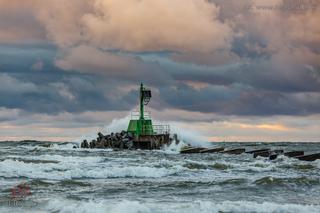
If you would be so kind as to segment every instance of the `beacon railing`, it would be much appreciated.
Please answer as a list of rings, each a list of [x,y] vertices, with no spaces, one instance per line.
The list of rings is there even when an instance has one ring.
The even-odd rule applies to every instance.
[[[142,132],[144,133],[148,133],[153,135],[162,134],[170,134],[170,126],[168,125],[143,125],[142,128]]]
[[[138,111],[132,111],[131,114],[131,120],[138,120],[140,117],[140,112]],[[144,119],[147,120],[151,120],[151,113],[147,111],[145,111],[144,114]]]

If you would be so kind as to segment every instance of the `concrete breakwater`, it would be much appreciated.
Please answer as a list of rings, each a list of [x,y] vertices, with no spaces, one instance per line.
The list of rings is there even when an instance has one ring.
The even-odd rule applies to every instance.
[[[107,135],[103,135],[100,131],[97,138],[89,142],[85,139],[81,144],[80,148],[88,148],[109,149],[107,148],[116,149],[160,149],[166,145],[170,145],[173,141],[178,145],[179,141],[175,133],[171,138],[169,134],[145,135],[141,135],[137,136],[132,133],[123,130],[123,131],[116,133],[112,133]]]
[[[112,133],[108,135],[104,135],[100,132],[98,133],[98,137],[95,139],[89,142],[85,139],[81,144],[81,148],[116,148],[129,149],[133,148],[133,142],[134,138],[133,134],[129,133],[125,131],[121,131],[120,133]]]
[[[124,131],[120,131],[122,132],[103,135],[100,131],[97,138],[89,142],[85,139],[81,144],[81,148],[114,149],[150,149],[148,150],[156,149],[160,149],[167,145],[167,146],[174,142],[178,145],[179,141],[176,134],[172,137],[169,136],[169,134],[158,135],[144,136],[136,136],[130,132]],[[193,147],[189,145],[182,148],[180,152],[182,154],[193,154],[197,153],[201,154],[208,153],[214,153],[229,154],[238,155],[244,153],[248,154],[252,154],[254,158],[259,157],[265,157],[273,160],[282,155],[289,157],[293,157],[300,160],[307,161],[314,161],[320,158],[320,153],[312,154],[305,155],[304,151],[292,151],[286,152],[282,150],[261,149],[248,151],[244,148],[230,149],[226,149],[223,147],[206,148],[200,147]]]

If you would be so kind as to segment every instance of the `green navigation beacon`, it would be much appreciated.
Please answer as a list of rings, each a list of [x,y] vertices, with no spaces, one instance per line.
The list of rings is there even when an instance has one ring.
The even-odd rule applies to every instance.
[[[131,115],[131,119],[128,126],[128,130],[126,131],[130,132],[136,136],[143,136],[154,135],[154,132],[151,118],[149,114],[144,112],[144,106],[148,104],[151,98],[151,90],[145,88],[143,84],[141,82],[140,89],[140,94],[139,103],[140,109],[139,116],[133,112]]]

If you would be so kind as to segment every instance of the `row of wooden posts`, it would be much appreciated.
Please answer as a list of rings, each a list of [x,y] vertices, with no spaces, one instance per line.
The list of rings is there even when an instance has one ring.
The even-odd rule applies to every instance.
[[[206,148],[198,147],[188,147],[181,150],[180,153],[183,154],[205,153],[214,153],[233,154],[238,155],[244,153],[249,154],[253,154],[253,157],[256,158],[259,156],[268,158],[272,160],[276,159],[279,155],[283,155],[288,157],[292,157],[305,161],[314,161],[318,159],[320,159],[320,153],[311,154],[305,155],[304,151],[289,151],[285,152],[284,150],[280,150],[262,149],[252,150],[248,151],[244,148],[228,149],[223,148],[225,147]]]

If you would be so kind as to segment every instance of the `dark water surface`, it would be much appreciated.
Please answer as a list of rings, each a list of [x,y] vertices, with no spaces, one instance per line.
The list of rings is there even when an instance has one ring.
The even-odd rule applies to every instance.
[[[24,142],[0,142],[0,212],[193,212],[320,212],[320,161],[310,162],[304,162],[292,158],[282,157],[272,161],[262,158],[255,159],[249,154],[236,155],[216,154],[203,154],[181,155],[173,148],[160,151],[121,151],[72,149],[72,143]],[[294,150],[303,150],[309,153],[320,152],[320,143],[217,143],[216,146],[234,147],[244,147],[248,150],[263,148]],[[29,188],[31,193],[25,193],[25,197],[18,203],[6,202],[12,200],[12,190],[17,189],[17,185],[22,183]]]

